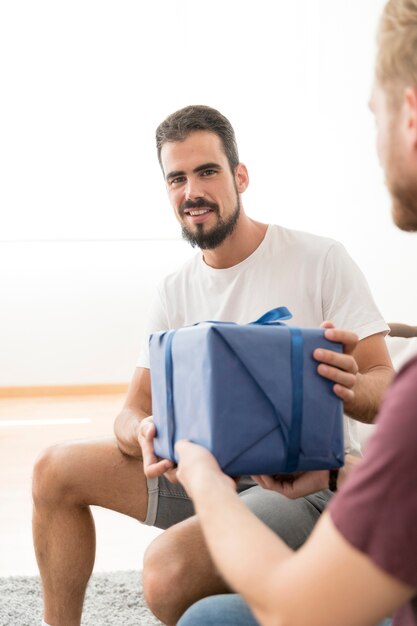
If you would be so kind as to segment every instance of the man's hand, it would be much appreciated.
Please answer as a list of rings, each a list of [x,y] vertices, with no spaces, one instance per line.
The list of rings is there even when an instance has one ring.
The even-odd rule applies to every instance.
[[[138,429],[138,441],[142,451],[142,454],[144,473],[148,478],[154,478],[164,474],[172,482],[178,482],[176,475],[177,472],[172,461],[165,459],[160,460],[155,455],[153,440],[155,436],[155,428],[152,416],[149,416],[141,420]]]
[[[274,476],[262,475],[251,476],[261,487],[278,492],[290,499],[294,499],[315,493],[328,488],[329,484],[329,470],[319,470],[315,471],[311,471],[294,474]]]
[[[155,435],[155,428],[152,416],[152,407],[150,369],[145,368],[136,368],[128,392],[124,406],[115,421],[114,430],[119,449],[125,454],[143,460],[144,475],[152,479],[165,473],[169,480],[176,483],[174,465],[171,461],[158,459],[155,455],[153,442]]]
[[[261,475],[251,476],[263,488],[272,490],[282,494],[290,499],[294,499],[312,494],[325,489],[329,488],[329,470],[316,470],[285,475],[285,474],[275,476]],[[340,488],[344,481],[355,467],[362,461],[362,458],[348,453],[345,457],[344,466],[340,468],[336,487]]]
[[[352,332],[335,328],[331,322],[327,321],[321,324],[321,327],[326,329],[324,334],[325,338],[331,341],[342,343],[344,348],[343,354],[330,350],[319,348],[314,351],[313,356],[320,364],[317,369],[320,375],[334,382],[333,391],[340,398],[348,405],[353,405],[355,398],[354,387],[360,374],[358,365],[352,353],[354,352],[359,340],[356,334]]]
[[[213,488],[213,484],[219,481],[226,485],[231,487],[235,492],[236,485],[234,480],[223,473],[214,456],[205,448],[201,446],[185,440],[181,440],[176,443],[175,448],[179,458],[177,477],[184,487],[188,494],[192,499],[198,492],[204,492],[208,487]]]

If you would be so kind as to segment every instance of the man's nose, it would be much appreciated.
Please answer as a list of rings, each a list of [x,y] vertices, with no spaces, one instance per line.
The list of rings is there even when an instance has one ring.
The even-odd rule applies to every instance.
[[[193,200],[204,197],[204,192],[202,188],[202,184],[200,180],[195,178],[189,178],[186,184],[185,191],[186,199]]]

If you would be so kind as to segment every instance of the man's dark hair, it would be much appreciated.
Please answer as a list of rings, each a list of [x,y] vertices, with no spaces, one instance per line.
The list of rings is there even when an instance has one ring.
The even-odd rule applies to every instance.
[[[165,142],[180,142],[185,140],[192,132],[200,130],[211,132],[217,135],[221,141],[232,172],[234,171],[239,162],[238,150],[234,131],[228,119],[215,109],[204,105],[190,105],[173,113],[164,120],[158,127],[156,131],[156,140],[158,159],[161,166],[161,149]]]

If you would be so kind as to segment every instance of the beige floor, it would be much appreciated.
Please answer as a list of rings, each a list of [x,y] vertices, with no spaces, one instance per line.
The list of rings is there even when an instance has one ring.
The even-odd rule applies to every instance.
[[[83,396],[49,398],[0,399],[0,576],[37,574],[37,568],[32,546],[31,527],[31,501],[30,488],[32,467],[38,453],[48,445],[62,440],[112,434],[112,423],[123,401],[123,396],[119,395]],[[160,531],[142,526],[134,520],[110,511],[94,507],[97,536],[97,553],[95,571],[141,569],[144,549]]]

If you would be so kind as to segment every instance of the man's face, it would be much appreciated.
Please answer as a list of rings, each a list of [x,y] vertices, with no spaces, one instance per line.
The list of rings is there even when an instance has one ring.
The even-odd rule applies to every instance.
[[[182,142],[168,142],[163,145],[161,151],[161,160],[169,197],[177,218],[181,225],[184,238],[194,246],[196,245],[202,249],[213,249],[219,246],[233,231],[238,221],[240,213],[239,193],[244,190],[239,173],[244,166],[238,165],[235,174],[232,173],[220,139],[216,134],[206,131],[194,131]]]
[[[395,223],[401,230],[412,231],[417,230],[417,157],[406,131],[407,119],[407,107],[404,101],[396,106],[390,104],[387,94],[377,83],[373,89],[370,106],[375,116],[377,131],[377,150],[379,159],[385,174],[386,184],[392,199],[392,215]]]

